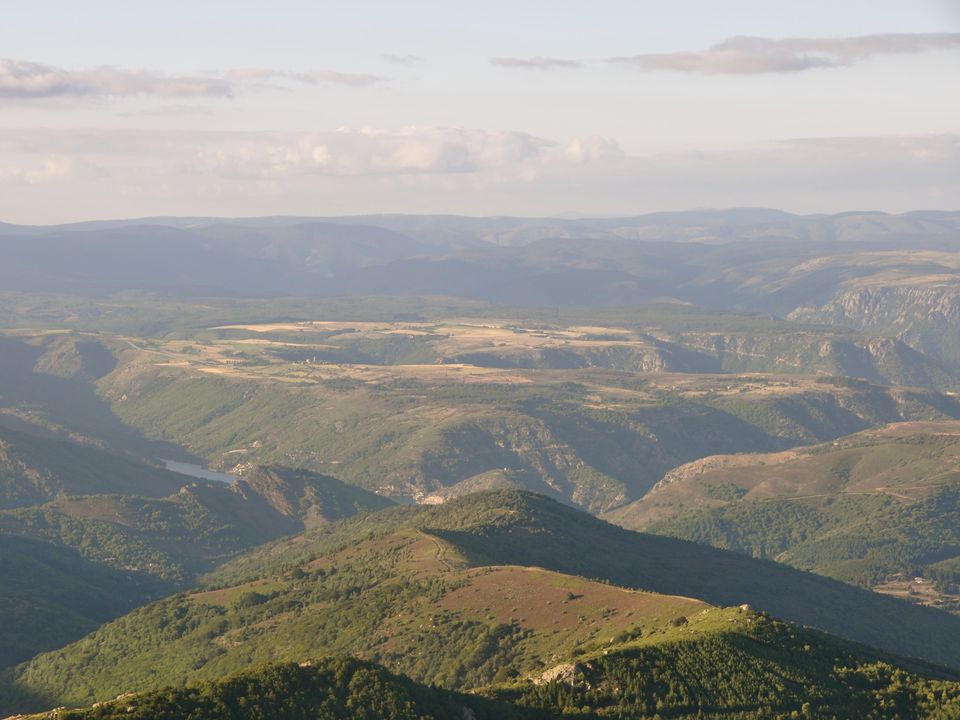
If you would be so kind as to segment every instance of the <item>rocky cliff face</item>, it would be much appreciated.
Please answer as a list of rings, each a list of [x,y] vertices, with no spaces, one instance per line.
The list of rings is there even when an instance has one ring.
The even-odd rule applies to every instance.
[[[689,349],[669,340],[643,335],[641,340],[637,342],[589,346],[576,345],[536,348],[510,348],[487,350],[450,356],[444,362],[469,364],[483,367],[502,368],[555,369],[600,368],[638,372],[719,372],[721,368],[715,359]]]
[[[960,322],[960,287],[947,285],[930,287],[871,287],[841,291],[827,302],[819,306],[799,307],[790,314],[790,319],[823,321],[854,326],[877,328],[895,326],[905,326],[917,319],[940,320],[951,322]]]
[[[957,329],[960,318],[960,284],[944,282],[917,286],[905,286],[871,287],[843,290],[821,305],[799,307],[789,314],[789,319],[834,324],[893,335],[938,363],[952,369],[960,369],[960,333]]]
[[[689,373],[760,372],[840,375],[861,378],[880,384],[905,385],[949,389],[960,385],[956,374],[896,337],[860,335],[845,331],[829,332],[798,331],[783,333],[744,333],[688,332],[675,335],[664,334],[660,337],[644,334],[641,341],[619,344],[522,349],[511,348],[482,351],[449,358],[449,362],[472,364],[483,367],[560,369],[599,368],[637,372],[678,372]],[[837,319],[837,325],[851,324]]]
[[[714,360],[723,371],[827,374],[855,377],[882,384],[915,386],[948,389],[960,384],[958,376],[904,342],[893,337],[868,337],[849,334],[826,335],[822,333],[799,332],[782,334],[740,335],[693,333],[680,337],[678,341],[692,351]]]

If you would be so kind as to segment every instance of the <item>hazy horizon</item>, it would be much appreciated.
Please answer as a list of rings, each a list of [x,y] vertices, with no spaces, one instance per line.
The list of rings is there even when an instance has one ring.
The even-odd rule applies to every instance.
[[[874,209],[851,208],[835,212],[792,212],[781,208],[740,206],[736,207],[698,207],[630,213],[589,213],[567,212],[545,215],[498,214],[434,213],[390,213],[368,212],[339,215],[275,214],[201,215],[173,215],[113,216],[84,218],[60,222],[40,223],[15,223],[0,216],[0,225],[31,227],[51,227],[107,223],[129,224],[141,221],[183,221],[187,220],[206,221],[233,221],[278,220],[331,221],[392,216],[418,218],[440,217],[461,218],[468,220],[500,219],[576,221],[629,219],[660,215],[680,215],[702,213],[720,213],[736,211],[765,211],[780,212],[798,217],[831,217],[849,215],[878,215],[897,216],[930,213],[954,214],[960,211],[946,206],[942,207],[916,208],[896,212]]]
[[[960,96],[952,89],[960,66],[960,8],[946,0],[790,4],[743,0],[722,6],[694,0],[662,8],[623,2],[603,2],[586,15],[575,3],[493,3],[472,12],[426,1],[402,6],[378,1],[333,9],[293,0],[268,8],[257,3],[127,4],[102,0],[87,4],[82,15],[57,1],[4,8],[8,20],[0,29],[0,218],[11,223],[50,224],[108,217],[410,214],[623,216],[704,207],[775,207],[798,213],[831,213],[862,207],[892,212],[948,206],[960,192]]]

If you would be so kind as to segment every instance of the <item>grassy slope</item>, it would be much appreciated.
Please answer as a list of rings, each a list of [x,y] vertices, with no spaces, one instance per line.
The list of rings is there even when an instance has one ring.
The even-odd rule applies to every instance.
[[[433,509],[406,507],[352,520],[274,544],[237,559],[209,578],[209,589],[175,597],[138,610],[73,645],[22,665],[7,679],[33,704],[82,703],[166,683],[215,678],[264,662],[296,660],[333,653],[360,655],[419,680],[451,687],[474,687],[492,682],[499,671],[540,672],[570,657],[591,657],[638,637],[648,642],[707,637],[731,621],[692,596],[725,606],[745,602],[783,617],[816,626],[893,651],[960,666],[960,619],[784,567],[670,539],[627,532],[544,498],[514,491],[470,496]],[[605,582],[669,593],[658,596],[614,586]],[[604,582],[584,580],[586,574]]]
[[[158,682],[178,683],[185,678],[212,679],[259,663],[337,653],[365,656],[420,680],[450,687],[473,687],[491,682],[500,668],[543,669],[580,648],[604,645],[617,634],[640,629],[649,634],[663,631],[675,617],[709,608],[699,601],[637,592],[543,570],[506,566],[471,570],[455,548],[406,526],[375,538],[363,540],[276,574],[180,596],[141,609],[63,651],[62,661],[50,654],[17,672],[18,684],[52,701],[86,702],[128,689],[149,687]],[[97,657],[87,655],[91,647],[98,647]]]
[[[598,577],[625,586],[696,597],[716,605],[731,605],[746,602],[782,618],[815,627],[874,646],[954,665],[960,662],[956,649],[960,633],[960,620],[943,612],[917,607],[812,574],[800,572],[780,564],[756,560],[678,540],[625,531],[561,505],[521,494],[504,493],[491,496],[478,495],[461,500],[461,508],[477,507],[476,515],[483,518],[489,511],[482,506],[497,496],[501,505],[514,508],[491,526],[476,522],[437,530],[437,534],[478,558],[495,558],[499,562],[540,566],[567,573]],[[429,514],[421,521],[429,527]]]
[[[956,459],[960,449],[960,425],[953,422],[898,424],[882,430],[859,433],[825,445],[775,454],[718,456],[675,469],[651,494],[608,515],[607,519],[629,528],[650,530],[784,562],[846,581],[871,586],[892,573],[925,574],[955,585],[960,576],[945,571],[959,548],[960,482]]]

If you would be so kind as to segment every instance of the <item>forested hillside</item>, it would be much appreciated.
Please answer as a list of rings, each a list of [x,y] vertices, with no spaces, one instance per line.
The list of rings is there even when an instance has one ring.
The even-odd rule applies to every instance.
[[[710,717],[719,720],[755,720],[778,718],[890,717],[896,715],[933,720],[952,718],[960,702],[959,683],[914,675],[881,662],[867,663],[828,643],[798,645],[805,640],[816,640],[763,620],[740,647],[720,636],[704,643],[678,642],[651,647],[625,649],[600,658],[569,664],[552,681],[517,681],[466,695],[421,685],[371,664],[354,660],[334,659],[268,666],[194,686],[123,695],[88,710],[65,710],[29,717],[33,720],[110,720],[117,717],[150,720],[242,720],[273,717],[331,720],[442,720],[460,717],[496,720],[556,720],[574,717],[670,717],[684,719]],[[806,656],[785,678],[772,658],[751,657],[751,652],[777,641],[785,641],[779,652],[790,649]],[[845,657],[827,659],[829,650]],[[706,667],[725,671],[704,673]],[[836,667],[838,660],[851,666]]]

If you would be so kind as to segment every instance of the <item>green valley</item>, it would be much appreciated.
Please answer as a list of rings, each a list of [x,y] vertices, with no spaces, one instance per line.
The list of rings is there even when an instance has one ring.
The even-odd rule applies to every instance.
[[[273,463],[325,472],[384,495],[437,500],[482,487],[519,486],[554,495],[598,513],[639,498],[670,469],[689,460],[719,452],[772,450],[825,440],[886,422],[960,417],[960,403],[954,396],[912,387],[887,387],[829,376],[673,372],[658,361],[647,364],[643,342],[623,328],[547,327],[536,329],[478,320],[436,324],[304,323],[216,331],[231,338],[138,342],[138,349],[121,350],[118,368],[97,382],[98,391],[120,419],[155,441],[181,444],[216,467],[229,468],[245,462]],[[533,352],[566,359],[560,368],[544,368],[509,356]]]

